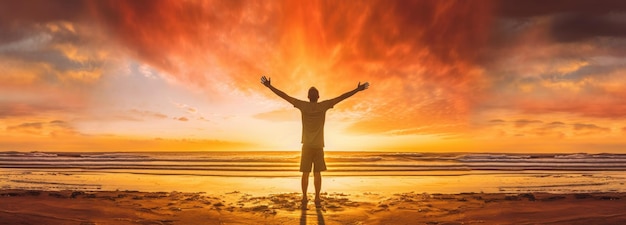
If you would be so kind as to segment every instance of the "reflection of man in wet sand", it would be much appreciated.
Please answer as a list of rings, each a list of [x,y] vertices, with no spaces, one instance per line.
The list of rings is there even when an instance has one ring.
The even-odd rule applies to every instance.
[[[369,83],[360,84],[353,90],[345,93],[333,99],[318,102],[319,96],[318,90],[314,87],[311,87],[308,92],[309,102],[296,99],[275,88],[271,84],[271,80],[263,76],[260,82],[267,87],[280,97],[292,104],[301,111],[302,123],[302,149],[300,167],[302,174],[301,182],[303,195],[302,200],[305,204],[307,200],[307,192],[309,176],[313,165],[315,193],[315,200],[316,206],[319,206],[321,200],[319,195],[321,188],[321,171],[327,170],[324,158],[324,154],[323,150],[324,144],[324,132],[325,114],[328,109],[332,108],[336,104],[360,91],[366,90],[369,86]]]

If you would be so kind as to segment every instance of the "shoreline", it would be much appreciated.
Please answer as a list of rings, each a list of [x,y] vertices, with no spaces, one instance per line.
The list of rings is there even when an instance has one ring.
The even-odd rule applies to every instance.
[[[566,193],[562,194],[550,193],[466,193],[446,194],[409,192],[405,193],[386,194],[366,192],[362,193],[322,193],[323,207],[318,209],[310,201],[304,211],[301,206],[300,194],[296,192],[255,195],[237,191],[227,192],[223,194],[198,192],[194,193],[176,192],[104,191],[83,191],[69,190],[57,191],[14,189],[0,189],[0,224],[214,224],[476,224],[616,224],[626,222],[626,192]]]
[[[413,191],[449,194],[469,192],[482,193],[532,193],[536,192],[561,193],[626,192],[626,175],[617,172],[575,173],[563,173],[541,174],[521,172],[517,174],[478,174],[458,176],[358,176],[350,177],[324,176],[324,182],[322,191],[356,194],[375,191],[384,194],[403,193]],[[177,176],[147,175],[127,173],[110,173],[106,171],[46,171],[24,170],[3,170],[0,174],[1,189],[101,191],[130,190],[146,192],[168,192],[175,191],[191,193],[206,191],[222,194],[227,192],[238,191],[255,195],[265,195],[275,193],[281,193],[300,192],[300,177],[227,177],[205,176]],[[223,187],[231,187],[224,191]]]

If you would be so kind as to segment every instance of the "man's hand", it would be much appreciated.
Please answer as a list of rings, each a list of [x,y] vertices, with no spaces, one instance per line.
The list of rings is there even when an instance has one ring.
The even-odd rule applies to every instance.
[[[262,76],[261,81],[261,83],[267,87],[270,87],[271,85],[271,78],[268,79],[266,76]]]
[[[369,86],[369,82],[365,82],[364,84],[361,84],[360,81],[357,87],[357,90],[360,91],[362,91],[368,88]]]

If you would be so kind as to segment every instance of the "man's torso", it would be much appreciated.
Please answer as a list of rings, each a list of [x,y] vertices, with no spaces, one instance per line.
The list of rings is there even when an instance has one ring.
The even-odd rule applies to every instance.
[[[317,103],[301,101],[293,105],[297,108],[300,109],[301,113],[302,123],[302,141],[303,145],[313,147],[324,147],[324,134],[325,114],[328,109],[332,108],[333,104],[327,101]]]

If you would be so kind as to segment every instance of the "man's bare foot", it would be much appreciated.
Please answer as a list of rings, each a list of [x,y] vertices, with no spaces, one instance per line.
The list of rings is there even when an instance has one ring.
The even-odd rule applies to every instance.
[[[317,208],[321,207],[322,203],[321,205],[322,200],[318,198],[314,200],[315,204],[315,205]]]

